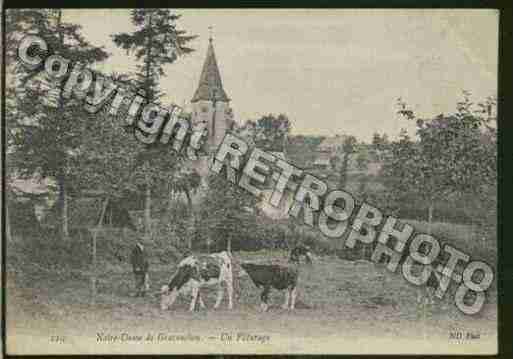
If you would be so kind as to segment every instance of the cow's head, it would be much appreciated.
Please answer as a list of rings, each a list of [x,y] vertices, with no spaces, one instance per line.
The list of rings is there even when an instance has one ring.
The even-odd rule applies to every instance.
[[[178,293],[176,289],[172,290],[170,290],[168,285],[165,285],[161,287],[160,294],[160,306],[162,310],[167,310],[174,302],[176,298]]]
[[[292,250],[290,254],[289,261],[293,263],[299,263],[302,256],[305,258],[306,263],[311,264],[312,262],[312,257],[313,257],[309,247],[305,245],[299,245],[292,249]]]

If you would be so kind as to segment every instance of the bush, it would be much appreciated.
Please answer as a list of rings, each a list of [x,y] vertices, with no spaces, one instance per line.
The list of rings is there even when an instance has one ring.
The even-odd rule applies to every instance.
[[[78,231],[72,231],[69,237],[69,241],[64,242],[57,230],[44,228],[37,237],[33,236],[16,236],[13,241],[8,243],[7,250],[8,259],[6,263],[14,263],[23,270],[37,267],[49,270],[62,269],[84,269],[91,263],[90,250],[90,242],[87,237]]]

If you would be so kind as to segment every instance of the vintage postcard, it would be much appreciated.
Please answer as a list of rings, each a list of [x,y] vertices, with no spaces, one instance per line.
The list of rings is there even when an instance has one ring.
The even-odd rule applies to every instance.
[[[155,9],[7,9],[5,13],[5,178],[5,287],[6,354],[497,354],[497,144],[498,10],[366,9]]]

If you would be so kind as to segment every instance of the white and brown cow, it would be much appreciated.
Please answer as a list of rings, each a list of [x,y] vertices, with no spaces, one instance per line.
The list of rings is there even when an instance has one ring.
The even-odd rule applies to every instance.
[[[165,285],[161,288],[161,309],[166,310],[173,304],[180,292],[187,292],[190,290],[192,297],[189,310],[194,311],[199,296],[200,306],[204,308],[204,304],[199,293],[200,288],[204,286],[218,285],[218,294],[214,308],[218,308],[222,301],[224,292],[223,287],[223,282],[226,286],[228,297],[228,308],[232,310],[233,304],[233,283],[232,260],[229,252],[223,251],[223,252],[206,255],[191,255],[181,261],[169,284]]]

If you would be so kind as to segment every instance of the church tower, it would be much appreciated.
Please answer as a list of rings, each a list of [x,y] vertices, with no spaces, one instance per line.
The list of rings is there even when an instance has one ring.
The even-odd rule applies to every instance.
[[[218,67],[214,50],[212,37],[210,37],[205,61],[202,70],[198,86],[191,101],[192,107],[192,122],[195,123],[203,122],[207,124],[208,132],[208,148],[209,152],[215,151],[223,139],[226,132],[229,128],[232,118],[232,110],[229,105],[229,99],[223,87],[220,72]]]

